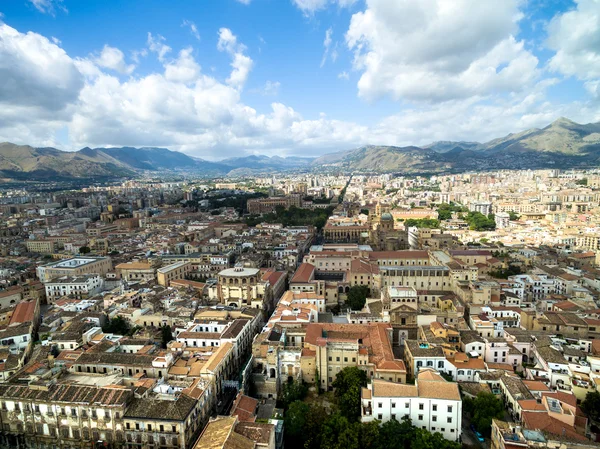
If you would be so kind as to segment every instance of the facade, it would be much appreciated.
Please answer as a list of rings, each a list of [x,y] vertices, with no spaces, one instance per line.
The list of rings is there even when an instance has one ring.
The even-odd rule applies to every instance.
[[[186,275],[190,272],[192,268],[191,263],[187,262],[177,262],[158,269],[157,272],[157,280],[158,284],[166,287],[170,286],[171,281],[181,279],[185,279]]]
[[[100,291],[104,284],[103,278],[96,274],[87,274],[76,276],[65,276],[53,279],[45,284],[46,298],[49,303],[53,303],[58,299],[65,296],[72,297],[76,299],[86,299],[94,295]]]
[[[53,279],[64,276],[75,276],[87,274],[97,274],[102,276],[112,270],[112,263],[110,257],[76,257],[69,259],[65,259],[58,262],[53,262],[46,265],[38,266],[36,270],[38,278],[43,282],[47,282]]]
[[[429,369],[420,372],[414,385],[400,384],[379,379],[372,379],[366,388],[361,389],[361,420],[366,423],[375,420],[386,422],[393,419],[399,421],[407,415],[415,426],[424,428],[433,433],[438,432],[442,434],[444,438],[453,441],[460,441],[462,421],[462,402],[457,383],[449,383],[433,370]]]

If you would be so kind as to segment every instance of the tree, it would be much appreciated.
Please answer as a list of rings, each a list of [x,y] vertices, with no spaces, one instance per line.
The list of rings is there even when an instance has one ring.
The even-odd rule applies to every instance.
[[[510,211],[509,214],[509,219],[510,221],[514,221],[519,220],[520,216],[520,215],[514,212]]]
[[[120,316],[116,316],[116,317],[110,320],[103,328],[103,332],[108,333],[113,333],[119,335],[127,335],[130,331],[131,327],[128,321]]]
[[[173,337],[171,327],[167,325],[163,325],[161,329],[162,348],[164,349],[166,348],[168,343],[173,340]]]
[[[341,414],[350,421],[353,422],[359,419],[361,415],[361,388],[367,385],[367,373],[357,367],[346,367],[338,373],[332,385],[335,389],[334,396]]]
[[[472,415],[471,422],[482,435],[490,437],[491,432],[491,427],[492,419],[503,419],[504,413],[504,407],[502,403],[494,394],[481,391],[473,401],[464,403],[465,411],[470,411]]]
[[[350,306],[352,310],[361,310],[364,306],[367,298],[370,292],[368,286],[358,286],[358,285],[350,288],[347,295],[346,303]]]
[[[411,227],[424,228],[434,229],[440,227],[440,221],[436,219],[423,218],[425,219],[407,219],[404,224],[405,228]]]
[[[593,421],[600,421],[600,392],[596,391],[587,393],[585,398],[581,404],[581,410]]]
[[[79,248],[79,253],[82,254],[87,254],[91,252],[91,250],[90,248],[86,246],[83,246]]]
[[[286,447],[295,447],[302,448],[303,444],[307,419],[310,416],[311,408],[308,404],[300,401],[292,402],[285,414],[284,420],[286,441]]]
[[[293,380],[290,382],[288,382],[283,385],[282,392],[280,398],[280,400],[284,409],[287,409],[291,403],[305,398],[308,392],[308,387],[304,383]]]

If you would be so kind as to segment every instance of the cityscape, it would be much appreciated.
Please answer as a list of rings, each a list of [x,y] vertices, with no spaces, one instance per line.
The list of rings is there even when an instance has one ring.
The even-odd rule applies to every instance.
[[[223,0],[217,2],[14,0],[0,7],[0,448],[34,449],[600,449],[600,49],[600,1],[569,2],[460,0]],[[97,26],[109,16],[115,21],[100,32]]]

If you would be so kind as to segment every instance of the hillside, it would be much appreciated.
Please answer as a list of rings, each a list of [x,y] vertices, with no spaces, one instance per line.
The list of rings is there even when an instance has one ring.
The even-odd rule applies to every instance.
[[[221,176],[230,174],[259,173],[277,170],[285,170],[306,167],[312,162],[312,158],[252,156],[227,159],[220,162],[213,162],[191,157],[183,153],[162,148],[136,148],[132,147],[110,148],[91,148],[87,147],[75,152],[62,151],[52,148],[36,148],[25,145],[17,145],[10,143],[0,143],[0,177],[23,180],[38,180],[79,178],[83,179],[94,178],[115,178],[132,176],[137,171],[160,171],[164,170],[196,172],[201,175]]]
[[[352,150],[327,154],[313,161],[311,165],[315,167],[336,168],[352,171],[427,173],[456,172],[470,170],[508,169],[562,167],[560,168],[600,166],[600,123],[582,125],[561,117],[551,124],[541,129],[532,129],[512,134],[481,144],[474,142],[455,142],[449,141],[435,142],[424,147],[365,146]]]

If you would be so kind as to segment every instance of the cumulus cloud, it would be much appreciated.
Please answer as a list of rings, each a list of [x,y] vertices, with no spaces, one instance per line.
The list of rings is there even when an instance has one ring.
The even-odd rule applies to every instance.
[[[180,51],[177,59],[166,64],[165,67],[165,78],[170,81],[185,83],[189,83],[194,81],[199,77],[201,69],[200,65],[195,60],[192,55],[193,49],[189,47]]]
[[[160,62],[164,61],[165,57],[172,49],[165,43],[166,39],[160,35],[154,36],[148,31],[147,41],[148,49],[152,52],[156,53]]]
[[[368,126],[349,120],[337,120],[322,114],[316,117],[307,117],[289,105],[274,101],[267,110],[258,110],[242,101],[242,89],[250,75],[253,62],[246,54],[246,48],[231,30],[222,27],[217,37],[217,48],[231,57],[232,69],[226,80],[217,79],[210,71],[203,73],[191,47],[172,50],[161,35],[148,34],[148,56],[160,60],[159,68],[143,75],[124,77],[120,57],[102,65],[100,57],[72,58],[55,42],[34,32],[24,33],[0,23],[0,140],[37,145],[58,145],[56,136],[68,133],[70,150],[88,146],[163,146],[211,159],[260,152],[282,154],[315,155],[365,144],[419,145],[434,140],[485,140],[536,126],[543,126],[561,115],[583,122],[600,120],[597,102],[554,104],[547,99],[546,89],[558,81],[554,79],[539,79],[522,43],[515,39],[513,25],[503,23],[503,33],[495,32],[495,38],[466,34],[440,52],[425,47],[418,39],[438,37],[427,20],[410,32],[377,28],[381,34],[400,33],[403,44],[421,45],[420,51],[407,46],[398,66],[398,53],[393,47],[379,46],[380,38],[368,33],[373,23],[382,24],[380,15],[366,12],[377,2],[370,0],[359,22],[353,21],[355,41],[348,41],[356,59],[375,52],[383,69],[409,66],[429,75],[421,84],[414,81],[411,88],[417,92],[409,94],[393,83],[389,86],[369,86],[364,92],[414,99],[411,105],[399,104],[399,111]],[[368,60],[355,67],[361,75],[377,76]],[[275,81],[267,81],[261,90],[264,95],[276,93],[281,85]],[[520,90],[514,87],[513,78],[518,72],[529,87]],[[586,85],[590,93],[598,93],[596,79],[588,79]],[[472,42],[476,56],[470,55],[463,40]],[[426,11],[435,23],[440,11]],[[458,32],[450,23],[436,25]],[[377,82],[387,82],[389,74],[384,74]],[[341,72],[338,77],[345,80],[349,73]],[[456,90],[458,94],[448,95],[448,90]],[[444,73],[450,74],[448,81],[442,77]],[[408,38],[402,33],[417,34]],[[433,94],[427,97],[426,86]],[[420,1],[412,6],[419,9]]]
[[[123,52],[117,48],[105,45],[102,50],[99,56],[94,59],[94,61],[98,66],[116,71],[122,74],[130,74],[135,70],[135,65],[131,64],[130,65],[126,64]]]
[[[482,2],[478,0],[458,0],[451,2],[440,0],[424,0],[417,2],[406,0],[367,0],[367,9],[353,15],[346,36],[347,47],[354,52],[354,68],[362,72],[358,85],[359,96],[371,100],[388,95],[397,100],[442,101],[501,92],[514,92],[531,85],[538,78],[537,60],[514,35],[518,32],[517,23],[521,16],[517,0],[508,0],[500,2]]]
[[[228,84],[238,89],[242,89],[253,66],[253,60],[245,54],[246,46],[238,42],[236,36],[227,28],[221,28],[219,31],[219,37],[217,47],[219,51],[224,51],[230,54],[233,59],[231,65],[233,69],[227,80]]]
[[[200,35],[196,25],[194,22],[187,20],[183,20],[182,25],[180,26],[189,28],[190,31],[193,36],[198,40],[200,40]]]
[[[549,62],[550,69],[568,76],[575,76],[580,79],[587,80],[600,78],[600,3],[596,0],[578,0],[576,8],[554,17],[548,27],[548,44],[556,53]]]

